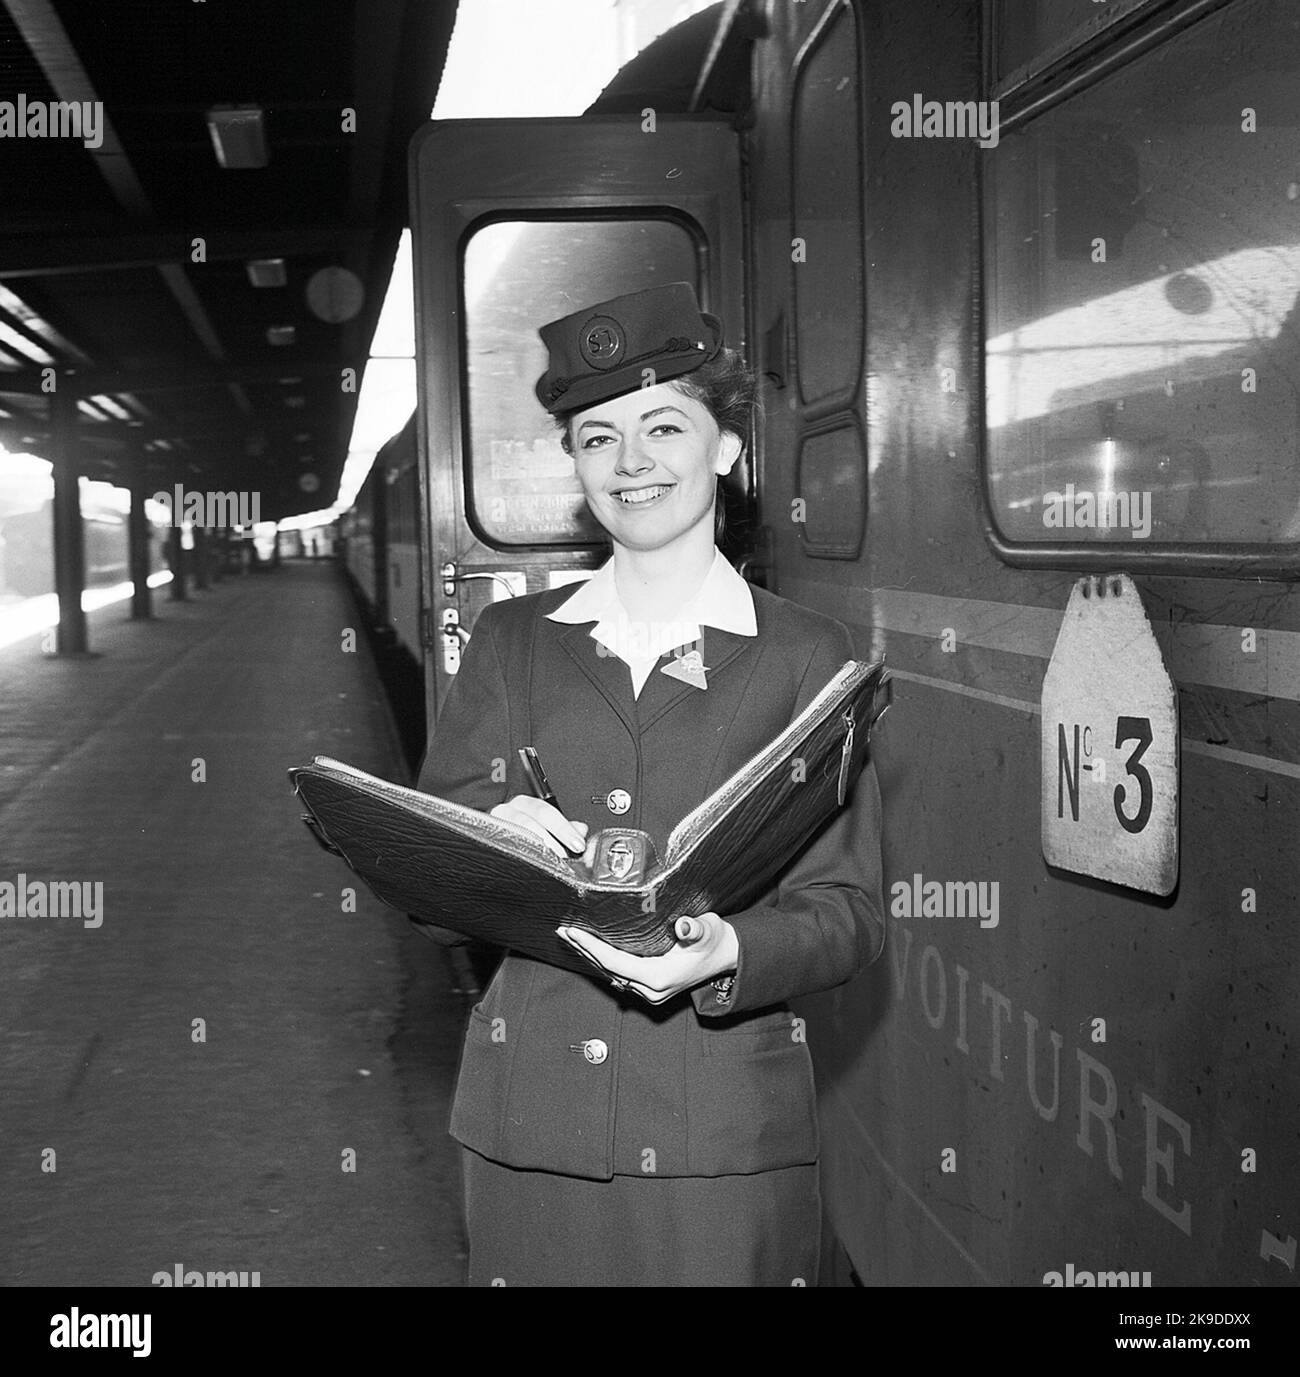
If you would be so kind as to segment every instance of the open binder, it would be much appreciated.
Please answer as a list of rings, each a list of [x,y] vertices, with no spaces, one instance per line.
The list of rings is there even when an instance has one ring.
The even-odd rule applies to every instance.
[[[673,829],[661,860],[648,833],[628,828],[603,828],[592,865],[558,856],[532,833],[505,820],[390,782],[324,756],[288,772],[307,811],[303,818],[323,846],[341,856],[381,901],[419,918],[567,969],[590,973],[591,966],[554,934],[560,924],[582,928],[635,955],[661,955],[674,946],[673,920],[711,910],[725,917],[754,901],[840,808],[867,761],[870,730],[887,705],[877,700],[887,679],[882,663],[847,662],[797,718]]]

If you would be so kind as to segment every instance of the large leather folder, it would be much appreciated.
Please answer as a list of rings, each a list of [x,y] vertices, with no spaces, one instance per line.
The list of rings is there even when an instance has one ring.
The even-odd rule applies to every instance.
[[[867,761],[870,729],[885,707],[876,701],[887,677],[882,665],[849,660],[794,722],[674,828],[661,862],[648,835],[631,829],[605,829],[601,836],[639,843],[649,862],[639,879],[600,878],[579,859],[562,859],[527,830],[489,814],[389,782],[324,756],[289,772],[310,828],[323,845],[340,855],[382,901],[416,917],[566,968],[590,974],[591,966],[554,934],[560,924],[582,928],[635,955],[662,955],[674,945],[673,919],[712,910],[726,917],[762,895],[788,863],[840,808]]]

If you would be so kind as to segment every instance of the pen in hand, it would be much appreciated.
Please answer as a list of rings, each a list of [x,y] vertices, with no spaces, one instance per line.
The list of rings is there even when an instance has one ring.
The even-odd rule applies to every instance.
[[[529,745],[519,749],[518,753],[531,788],[535,796],[563,813],[543,768],[536,750]]]
[[[568,821],[551,786],[535,749],[530,746],[520,747],[518,753],[531,789],[535,796],[553,808]],[[568,846],[573,849],[570,843],[561,841],[562,845]],[[575,849],[582,850],[582,843]],[[570,820],[569,827],[575,826]]]

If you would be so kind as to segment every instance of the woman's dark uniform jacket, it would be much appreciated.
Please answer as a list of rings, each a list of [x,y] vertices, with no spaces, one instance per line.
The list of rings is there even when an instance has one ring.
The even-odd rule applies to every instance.
[[[508,954],[481,1002],[471,1013],[451,1122],[452,1135],[479,1154],[506,1165],[607,1180],[613,1175],[706,1176],[756,1172],[816,1161],[818,1140],[810,1053],[786,1000],[841,984],[881,952],[884,935],[880,856],[880,798],[875,772],[869,764],[847,804],[759,903],[727,917],[739,934],[740,960],[728,1003],[707,983],[658,1007],[617,991],[594,968],[591,978]],[[527,789],[515,752],[526,743],[536,747],[564,813],[596,830],[613,824],[646,829],[662,856],[672,827],[785,727],[854,652],[841,623],[753,587],[757,636],[701,627],[707,689],[699,690],[654,669],[637,700],[625,662],[601,651],[586,625],[546,620],[574,591],[565,587],[490,605],[481,613],[440,717],[418,781],[420,789],[484,811]],[[631,794],[631,808],[616,818],[605,802],[615,789]],[[461,941],[445,930],[422,924],[438,941]]]

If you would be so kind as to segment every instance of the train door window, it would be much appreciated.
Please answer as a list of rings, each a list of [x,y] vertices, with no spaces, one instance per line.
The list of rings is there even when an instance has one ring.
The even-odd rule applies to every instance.
[[[467,414],[465,458],[467,518],[490,546],[599,544],[606,537],[587,509],[570,458],[561,447],[558,429],[534,397],[534,383],[546,368],[546,352],[537,332],[540,325],[599,300],[675,281],[690,281],[699,288],[699,241],[687,225],[672,218],[500,221],[478,228],[466,243],[463,265]]]
[[[791,136],[793,226],[791,252],[797,369],[800,399],[804,405],[852,406],[862,372],[864,294],[860,87],[857,21],[849,5],[830,10],[796,59]]]
[[[1007,133],[986,164],[986,488],[997,532],[1008,542],[1165,546],[1169,560],[1190,546],[1242,547],[1240,557],[1277,559],[1280,545],[1300,541],[1300,182],[1294,155],[1300,115],[1294,74],[1300,66],[1300,13],[1291,0],[1244,0],[1179,29],[1157,47]]]

